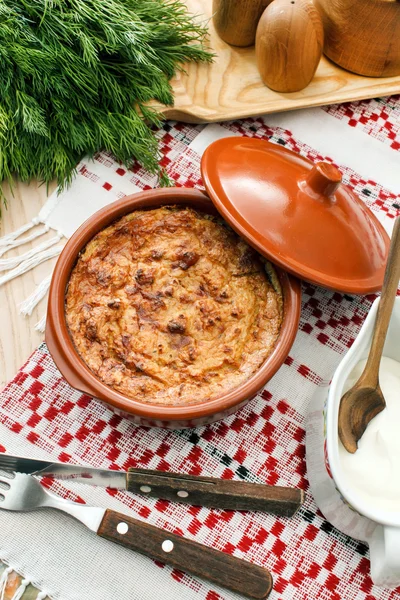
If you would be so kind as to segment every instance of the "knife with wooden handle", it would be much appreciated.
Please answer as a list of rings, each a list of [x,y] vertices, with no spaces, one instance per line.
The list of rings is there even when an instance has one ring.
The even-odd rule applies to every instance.
[[[207,477],[173,473],[144,469],[132,468],[125,472],[101,469],[62,463],[44,461],[0,453],[0,469],[10,470],[31,475],[44,476],[101,486],[126,490],[135,493],[172,501],[218,509],[260,511],[290,517],[297,511],[304,501],[304,491],[295,488],[243,482]]]

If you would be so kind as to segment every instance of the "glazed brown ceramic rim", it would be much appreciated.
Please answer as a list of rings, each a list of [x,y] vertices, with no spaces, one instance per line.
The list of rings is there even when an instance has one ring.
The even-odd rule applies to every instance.
[[[52,356],[61,373],[71,386],[94,397],[102,400],[120,410],[143,418],[168,421],[183,420],[193,420],[214,415],[240,404],[254,396],[278,370],[286,358],[296,336],[300,316],[301,290],[300,282],[277,267],[276,270],[282,289],[284,301],[284,315],[279,337],[272,352],[256,373],[245,382],[233,390],[212,400],[186,406],[169,406],[142,403],[127,397],[102,383],[90,370],[77,353],[67,328],[64,306],[66,289],[70,274],[80,252],[92,237],[121,216],[137,209],[156,208],[162,205],[187,205],[209,214],[219,214],[206,194],[198,190],[183,188],[167,188],[146,191],[129,196],[113,203],[98,211],[83,224],[68,241],[59,258],[54,271],[50,289],[45,339]]]

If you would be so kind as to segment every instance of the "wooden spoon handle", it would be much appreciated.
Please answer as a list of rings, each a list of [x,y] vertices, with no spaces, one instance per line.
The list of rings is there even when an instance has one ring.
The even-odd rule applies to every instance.
[[[144,469],[130,468],[127,474],[127,490],[136,493],[177,502],[214,508],[236,510],[263,511],[286,517],[292,516],[299,508],[303,502],[304,496],[302,490],[294,488],[242,482],[199,476],[195,476]]]
[[[363,376],[364,383],[367,379],[373,385],[378,383],[379,373],[379,367],[384,345],[389,324],[400,278],[400,217],[398,217],[394,226],[386,269],[385,276],[376,318],[371,348],[366,366],[364,372],[369,375]]]
[[[272,577],[268,570],[217,550],[212,549],[193,541],[179,536],[111,510],[106,510],[105,514],[98,530],[98,535],[159,561],[212,582],[249,598],[260,600],[267,598],[272,588]]]

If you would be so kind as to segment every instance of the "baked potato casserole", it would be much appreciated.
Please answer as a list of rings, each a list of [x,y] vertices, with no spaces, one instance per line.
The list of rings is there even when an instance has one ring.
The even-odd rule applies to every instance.
[[[95,375],[104,383],[119,392],[140,402],[167,405],[185,405],[213,399],[235,388],[252,376],[270,354],[279,335],[283,314],[282,295],[274,269],[267,263],[220,219],[188,208],[168,206],[149,210],[137,210],[121,218],[93,237],[80,254],[71,274],[66,293],[65,310],[68,329],[78,354]]]

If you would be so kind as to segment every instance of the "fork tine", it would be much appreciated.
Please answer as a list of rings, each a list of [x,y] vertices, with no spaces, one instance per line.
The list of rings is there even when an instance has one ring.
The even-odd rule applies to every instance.
[[[15,474],[16,470],[10,465],[4,465],[0,464],[0,479],[3,477],[11,478],[15,476]]]
[[[11,477],[6,478],[0,477],[0,483],[7,484],[0,487],[0,510],[25,511],[29,511],[39,507],[45,494],[44,489],[36,479],[30,475],[18,473],[10,473]]]

